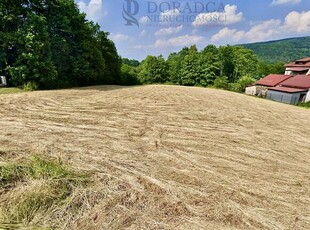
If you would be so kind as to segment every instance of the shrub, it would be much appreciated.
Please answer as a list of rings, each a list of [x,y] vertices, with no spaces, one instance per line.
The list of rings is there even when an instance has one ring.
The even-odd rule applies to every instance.
[[[306,108],[310,108],[310,100],[309,102],[301,103],[298,104],[298,106],[305,107]]]
[[[227,77],[223,77],[225,76],[217,78],[214,80],[214,84],[213,85],[215,88],[227,90],[229,89],[229,83]]]
[[[29,83],[24,84],[22,88],[24,89],[22,90],[29,91],[33,91],[38,90],[39,87],[38,87],[37,83],[31,82],[27,82]]]
[[[229,86],[229,90],[236,92],[240,92],[241,93],[245,91],[245,88],[255,82],[255,79],[247,75],[246,75],[242,77],[235,83],[230,83]]]
[[[255,81],[255,79],[250,76],[246,75],[242,77],[236,82],[239,84],[239,88],[240,92],[244,92],[245,88],[250,85],[254,83]]]

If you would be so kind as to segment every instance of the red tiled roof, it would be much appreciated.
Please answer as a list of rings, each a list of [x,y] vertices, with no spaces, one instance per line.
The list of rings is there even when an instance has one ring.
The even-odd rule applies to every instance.
[[[300,59],[295,62],[310,62],[310,57],[305,58],[301,59]]]
[[[280,86],[287,87],[303,89],[310,89],[310,76],[306,75],[297,75],[297,76],[290,78],[280,84]]]
[[[305,58],[297,60],[296,61],[285,65],[285,67],[306,67],[310,68],[310,57],[306,57],[308,58]]]
[[[291,75],[283,75],[275,74],[271,74],[261,79],[254,83],[256,85],[262,85],[266,86],[273,87],[288,79],[292,77]]]
[[[304,89],[291,88],[287,87],[272,87],[267,89],[270,90],[283,92],[292,93],[305,92],[308,90]]]
[[[285,66],[286,68],[295,67],[301,67],[310,68],[310,62],[303,64],[297,64],[294,62],[292,63],[286,64]]]
[[[306,89],[310,89],[310,76],[306,75],[297,75],[297,76],[290,78],[280,84],[280,86],[293,88]]]
[[[309,70],[309,68],[301,67],[290,67],[292,68],[288,68],[288,70],[298,72],[302,72],[308,70]]]

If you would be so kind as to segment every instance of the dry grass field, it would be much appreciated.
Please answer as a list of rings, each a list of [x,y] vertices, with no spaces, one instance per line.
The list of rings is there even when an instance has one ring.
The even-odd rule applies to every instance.
[[[263,229],[310,229],[310,110],[219,90],[172,86],[151,86],[131,87],[104,86],[77,89],[0,95],[0,173],[10,175],[10,183],[2,178],[0,184],[0,228],[20,228],[35,226],[59,229]],[[87,184],[71,182],[75,179],[66,180],[73,184],[63,192],[57,191],[67,185],[62,176],[38,177],[36,173],[28,173],[23,178],[20,172],[25,172],[26,166],[13,167],[14,164],[28,164],[34,153],[51,160],[77,173],[85,173],[89,178]],[[57,169],[58,175],[69,175]]]

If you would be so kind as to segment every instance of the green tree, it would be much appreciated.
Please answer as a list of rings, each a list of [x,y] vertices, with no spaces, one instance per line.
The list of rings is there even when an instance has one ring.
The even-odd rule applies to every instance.
[[[214,80],[214,85],[213,85],[215,88],[229,90],[229,83],[227,77],[223,76],[221,77],[219,77]]]
[[[242,93],[243,91],[244,93],[245,88],[250,85],[254,83],[255,81],[255,79],[248,75],[245,75],[238,79],[239,80],[235,83],[231,83],[230,85],[230,89],[233,91]]]
[[[220,54],[218,48],[213,45],[209,45],[203,49],[200,54],[200,61],[199,65],[201,68],[201,78],[199,84],[203,86],[213,85],[215,79],[220,76],[221,72],[220,70],[221,68]]]
[[[129,66],[138,67],[140,64],[141,63],[137,60],[133,59],[123,58],[122,60],[122,64],[129,65]]]
[[[121,70],[122,74],[121,75],[121,84],[126,86],[135,85],[139,84],[138,75],[138,73],[137,68],[126,64],[123,64]]]
[[[258,64],[258,59],[254,52],[245,48],[236,46],[222,46],[218,49],[220,50],[220,55],[222,64],[221,71],[221,76],[227,76],[229,82],[233,83],[237,82],[240,77],[246,75],[250,75],[254,76],[257,74]]]
[[[283,62],[268,63],[264,61],[261,61],[258,63],[257,74],[256,78],[258,79],[262,77],[266,76],[270,74],[284,74],[285,72],[285,66],[284,68],[285,63]]]
[[[98,25],[85,19],[85,14],[81,13],[73,0],[24,0],[18,1],[4,0],[0,2],[0,73],[6,75],[10,83],[14,85],[21,85],[30,82],[37,85],[41,88],[53,88],[73,86],[80,86],[98,84],[115,84],[120,83],[121,67],[121,60],[117,53],[115,45],[108,37],[108,33],[101,31]]]
[[[150,83],[148,84],[157,83],[163,83],[167,82],[168,78],[168,66],[166,62],[162,56],[157,57],[153,56],[147,56],[147,58],[143,61],[139,67],[139,72],[138,76],[140,81],[143,83]]]
[[[200,57],[196,46],[194,45],[189,48],[187,53],[183,59],[181,65],[180,74],[181,80],[181,84],[183,85],[190,86],[194,86],[198,83],[200,78],[201,78],[201,68],[199,65],[200,61],[199,59]]]
[[[182,64],[182,58],[179,53],[171,53],[168,58],[167,60],[168,70],[169,79],[168,81],[175,84],[181,84],[180,75],[180,71]]]

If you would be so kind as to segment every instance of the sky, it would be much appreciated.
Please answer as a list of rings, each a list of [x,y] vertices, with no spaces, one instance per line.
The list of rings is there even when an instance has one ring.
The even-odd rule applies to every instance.
[[[310,36],[310,0],[260,0],[256,1],[244,0],[172,0],[79,0],[75,0],[80,10],[86,13],[88,19],[98,23],[102,30],[110,33],[109,38],[114,41],[120,55],[125,58],[141,60],[145,59],[147,55],[162,55],[166,57],[172,52],[179,52],[183,47],[195,44],[200,50],[209,44],[220,45],[229,45],[267,41],[293,37]]]

